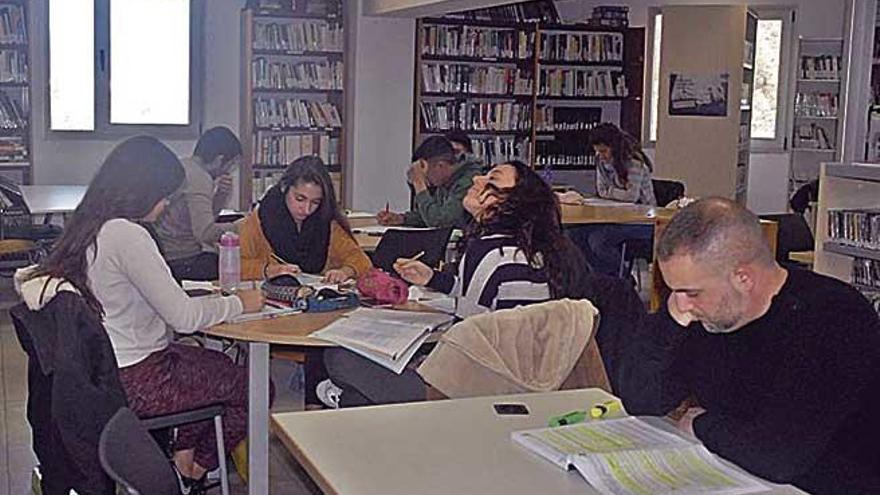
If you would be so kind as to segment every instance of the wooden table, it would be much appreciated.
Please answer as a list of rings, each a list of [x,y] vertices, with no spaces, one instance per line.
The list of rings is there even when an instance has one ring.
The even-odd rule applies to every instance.
[[[418,493],[423,495],[467,493],[515,495],[520,494],[598,494],[576,471],[566,472],[518,446],[509,438],[512,431],[546,426],[549,417],[573,410],[586,408],[614,397],[597,388],[545,393],[435,401],[348,409],[274,414],[272,418],[273,429],[293,455],[326,494],[389,495]],[[493,403],[524,403],[531,414],[523,416],[497,416],[492,408]],[[793,487],[772,485],[771,494],[803,493]]]
[[[87,186],[69,185],[20,185],[19,189],[23,199],[32,215],[46,215],[72,213],[81,201],[87,190]]]

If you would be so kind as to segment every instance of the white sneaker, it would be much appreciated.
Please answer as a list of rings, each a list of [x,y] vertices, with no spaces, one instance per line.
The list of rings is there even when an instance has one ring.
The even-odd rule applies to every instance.
[[[332,382],[330,379],[326,379],[316,385],[316,394],[320,401],[327,406],[335,409],[339,409],[339,402],[343,390]]]

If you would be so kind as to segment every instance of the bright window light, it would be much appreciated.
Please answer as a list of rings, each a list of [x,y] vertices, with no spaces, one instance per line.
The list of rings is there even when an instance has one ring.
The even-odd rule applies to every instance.
[[[190,54],[188,49],[180,49],[190,45],[190,0],[111,0],[110,11],[110,123],[115,124],[160,124],[189,125],[190,73]]]
[[[756,139],[777,139],[777,122],[779,90],[779,73],[780,69],[783,21],[779,19],[770,20],[758,20],[756,46],[754,85],[752,105],[753,109],[751,125],[751,138]]]
[[[660,67],[662,28],[662,14],[656,14],[654,18],[652,52],[651,79],[651,97],[650,114],[649,141],[657,141],[658,114],[660,91]]]
[[[51,0],[49,4],[50,102],[50,125],[52,130],[73,131],[90,131],[95,129],[95,124],[94,9],[94,0]]]

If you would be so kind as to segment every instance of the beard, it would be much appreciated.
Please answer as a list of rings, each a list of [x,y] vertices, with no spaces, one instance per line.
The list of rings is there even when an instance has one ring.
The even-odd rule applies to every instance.
[[[740,323],[743,319],[746,307],[746,298],[736,292],[731,288],[729,292],[724,295],[719,302],[717,311],[712,315],[700,315],[698,318],[707,332],[714,334],[721,334],[730,333],[737,330],[742,326]]]

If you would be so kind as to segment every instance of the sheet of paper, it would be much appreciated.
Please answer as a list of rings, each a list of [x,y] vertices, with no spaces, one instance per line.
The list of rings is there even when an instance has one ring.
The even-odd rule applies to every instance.
[[[389,230],[396,230],[419,231],[432,230],[431,228],[425,227],[389,226],[385,225],[373,225],[367,226],[353,228],[352,231],[356,233],[371,235],[376,235],[380,236]]]
[[[346,211],[346,217],[350,219],[363,219],[372,218],[376,217],[376,213],[367,212],[361,211]]]
[[[347,347],[351,351],[375,362],[381,365],[399,375],[405,368],[412,359],[415,354],[430,334],[426,332],[420,338],[413,342],[412,346],[403,353],[397,360],[393,360],[384,355],[371,352],[355,346]]]
[[[301,313],[301,310],[292,308],[279,308],[268,305],[264,305],[260,312],[242,314],[229,321],[232,323],[239,323],[266,319],[270,319]]]
[[[724,465],[701,444],[671,449],[627,451],[575,456],[573,463],[576,469],[600,492],[607,495],[626,495],[630,494],[659,495],[667,494],[684,495],[735,495],[761,492],[770,489],[754,479]]]
[[[395,310],[393,309],[369,308],[360,307],[346,315],[347,319],[351,319],[364,320],[372,326],[380,326],[379,323],[386,323],[403,324],[413,326],[417,326],[427,329],[433,329],[451,320],[450,315],[428,312]]]
[[[182,280],[181,283],[182,288],[186,291],[193,290],[208,290],[214,292],[219,292],[220,289],[218,285],[216,285],[210,281],[204,281]]]
[[[594,197],[583,198],[582,204],[587,205],[593,206],[614,207],[630,207],[634,206],[633,203],[623,202]]]
[[[386,356],[392,360],[396,360],[403,355],[413,342],[429,331],[426,327],[390,322],[378,322],[355,318],[341,318],[311,335],[348,347],[356,347]]]

